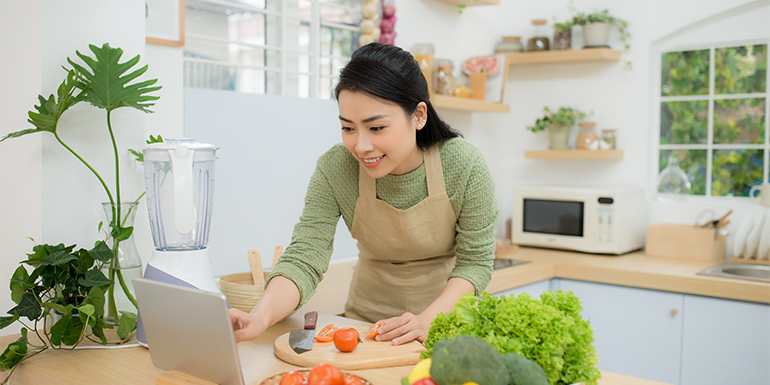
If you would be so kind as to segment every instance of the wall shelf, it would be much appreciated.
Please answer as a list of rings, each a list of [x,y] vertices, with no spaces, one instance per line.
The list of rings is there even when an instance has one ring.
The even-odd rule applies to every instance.
[[[502,103],[496,103],[473,99],[455,97],[437,94],[431,94],[431,102],[434,107],[438,108],[458,110],[480,112],[487,112],[508,113],[510,110],[510,106]]]
[[[499,5],[501,0],[434,0],[436,1],[452,5],[458,6],[462,3],[464,3],[468,6],[489,5]]]
[[[508,55],[508,61],[510,66],[538,64],[552,64],[582,62],[594,62],[599,61],[612,62],[619,61],[621,56],[621,52],[605,48],[588,48],[590,49],[572,50],[556,50],[537,52],[527,52]]]
[[[610,160],[619,160],[624,158],[624,150],[578,150],[566,149],[564,150],[552,150],[530,151],[525,151],[525,158],[530,159],[587,159]]]

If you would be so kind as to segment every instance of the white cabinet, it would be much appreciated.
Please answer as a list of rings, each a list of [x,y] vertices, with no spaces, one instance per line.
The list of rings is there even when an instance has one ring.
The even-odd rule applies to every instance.
[[[752,384],[763,385],[770,384],[770,305],[690,295],[686,295],[684,304],[685,308],[683,343],[682,374],[681,385],[740,384]]]
[[[683,320],[682,313],[684,298],[682,294],[562,279],[554,279],[554,289],[571,290],[583,303],[583,316],[590,320],[591,327],[594,332],[594,344],[599,360],[597,368],[611,372],[663,382],[669,384],[679,384],[680,380],[682,331]]]
[[[518,295],[522,293],[528,293],[531,297],[536,298],[540,298],[540,294],[545,291],[552,289],[551,285],[553,280],[545,280],[500,292],[495,293],[492,295],[497,296],[514,294]]]

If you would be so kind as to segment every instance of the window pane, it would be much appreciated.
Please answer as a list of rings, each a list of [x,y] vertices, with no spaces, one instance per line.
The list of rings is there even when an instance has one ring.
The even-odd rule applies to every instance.
[[[324,55],[350,57],[355,49],[354,42],[357,42],[360,33],[341,29],[326,27],[322,27],[320,32],[321,36],[321,54]]]
[[[705,195],[706,191],[706,170],[707,158],[706,150],[660,150],[659,167],[659,174],[668,164],[669,155],[675,156],[678,161],[678,167],[686,174],[688,179],[691,184],[691,195]]]
[[[680,102],[665,102],[661,103],[660,144],[705,144],[708,139],[707,135],[708,101],[684,101]]]
[[[715,86],[715,94],[746,93],[750,93],[765,92],[766,88],[767,60],[767,45],[761,45],[721,48],[715,50],[715,73],[716,77]]]
[[[696,51],[672,52],[662,54],[662,61],[661,96],[703,95],[709,94],[709,50],[700,50]]]
[[[362,15],[361,0],[348,0],[350,1],[338,0],[328,0],[320,2],[320,14],[322,22],[332,22],[358,26],[362,20]]]
[[[714,143],[721,144],[735,144],[739,143],[756,144],[760,144],[764,143],[765,129],[765,98],[752,98],[750,99],[729,99],[715,100],[714,109]]]
[[[763,161],[764,154],[763,150],[745,149],[747,150],[715,150],[713,155],[712,178],[712,196],[730,196],[743,197],[748,196],[749,191],[752,186],[763,183]]]

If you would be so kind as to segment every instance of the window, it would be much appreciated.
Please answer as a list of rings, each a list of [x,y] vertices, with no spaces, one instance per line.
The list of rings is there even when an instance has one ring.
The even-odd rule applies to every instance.
[[[358,42],[361,13],[361,0],[186,0],[184,63],[184,87],[220,89],[249,93],[271,94],[330,99],[340,69],[347,63]]]
[[[691,183],[690,195],[713,197],[747,197],[751,186],[768,181],[768,158],[770,147],[767,116],[769,107],[767,41],[741,43],[662,52],[658,110],[659,114],[658,171],[662,171],[674,159]]]

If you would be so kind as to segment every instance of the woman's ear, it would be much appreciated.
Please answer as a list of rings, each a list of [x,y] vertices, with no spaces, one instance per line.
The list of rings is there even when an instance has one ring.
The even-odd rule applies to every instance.
[[[415,123],[415,127],[418,131],[424,128],[427,123],[427,106],[425,102],[419,102],[416,108],[413,119]]]

